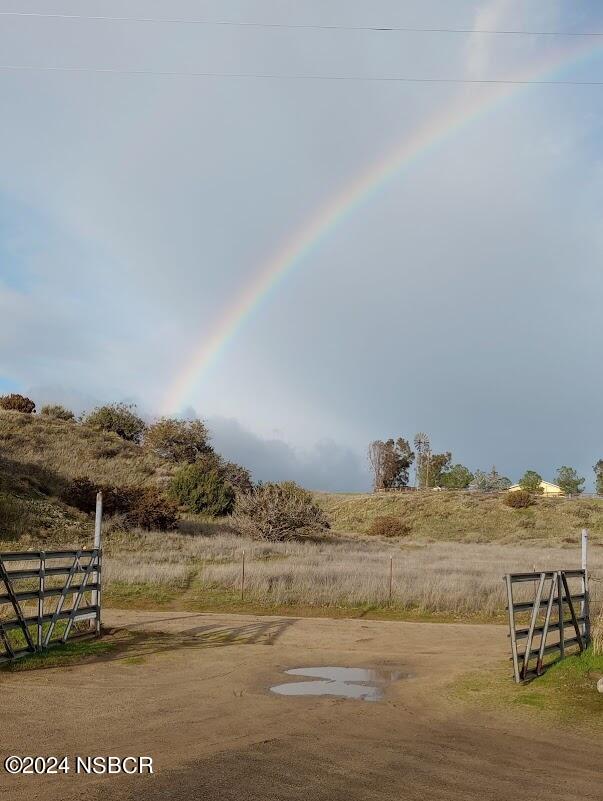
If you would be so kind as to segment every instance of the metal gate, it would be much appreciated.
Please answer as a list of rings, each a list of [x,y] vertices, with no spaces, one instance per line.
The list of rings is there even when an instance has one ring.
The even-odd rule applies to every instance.
[[[91,550],[39,551],[0,553],[0,663],[12,660],[40,651],[74,638],[100,635],[101,607],[101,549],[95,548]]]
[[[507,591],[510,635],[515,682],[520,682],[530,677],[540,675],[545,667],[545,657],[551,655],[563,658],[570,649],[578,648],[580,652],[588,646],[590,635],[587,570],[560,570],[543,572],[509,574],[505,576]],[[548,640],[552,634],[553,642]]]

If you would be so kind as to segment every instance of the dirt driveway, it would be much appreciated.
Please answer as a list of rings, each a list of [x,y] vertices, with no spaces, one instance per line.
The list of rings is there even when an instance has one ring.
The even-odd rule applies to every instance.
[[[0,800],[99,799],[149,801],[191,799],[258,801],[310,799],[317,801],[355,801],[423,799],[430,801],[536,799],[562,801],[603,799],[600,745],[571,734],[562,741],[554,727],[533,730],[524,723],[479,713],[447,700],[443,689],[457,675],[467,670],[467,654],[473,654],[473,666],[497,662],[507,651],[503,627],[201,614],[108,611],[105,625],[126,628],[135,634],[122,647],[91,665],[0,675],[0,757],[12,754],[153,756],[155,771],[153,776],[9,776],[0,769]],[[292,680],[283,672],[291,667],[324,666],[391,667],[409,675],[389,687],[383,700],[373,703],[329,697],[288,697],[269,693],[269,686]]]

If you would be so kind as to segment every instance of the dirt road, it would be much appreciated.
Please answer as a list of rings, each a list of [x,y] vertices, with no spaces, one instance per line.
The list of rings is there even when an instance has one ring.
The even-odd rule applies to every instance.
[[[185,613],[123,612],[109,609],[104,623],[135,633],[119,649],[91,665],[0,675],[1,720],[0,755],[22,754],[153,756],[155,771],[153,776],[9,776],[0,770],[0,800],[45,799],[148,800],[285,801],[310,798],[314,801],[430,800],[529,801],[599,801],[603,795],[600,745],[568,733],[562,743],[554,727],[537,728],[467,709],[447,700],[444,688],[469,666],[493,664],[507,653],[503,627],[315,619],[297,619]],[[269,687],[292,679],[283,672],[291,667],[324,666],[391,667],[409,675],[389,687],[383,700],[373,703],[329,697],[292,697],[270,694]]]

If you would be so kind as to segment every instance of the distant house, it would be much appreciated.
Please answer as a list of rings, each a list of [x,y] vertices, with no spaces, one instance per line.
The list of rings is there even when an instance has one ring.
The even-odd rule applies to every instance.
[[[542,480],[540,486],[542,489],[542,494],[545,496],[557,496],[565,494],[563,490],[557,485],[553,483]],[[517,491],[522,489],[519,484],[515,484],[508,488],[509,492]]]

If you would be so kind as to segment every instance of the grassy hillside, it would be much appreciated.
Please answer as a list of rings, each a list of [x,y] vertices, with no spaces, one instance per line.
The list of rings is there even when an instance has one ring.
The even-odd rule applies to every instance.
[[[90,532],[90,519],[59,501],[63,491],[71,479],[84,475],[96,482],[114,485],[165,486],[174,468],[173,464],[157,458],[138,445],[124,441],[114,434],[97,430],[76,422],[0,410],[0,538],[5,540],[23,537],[32,541],[48,539],[71,541]],[[603,542],[603,499],[539,499],[534,507],[517,510],[506,507],[501,496],[481,496],[457,492],[420,493],[368,495],[317,494],[318,501],[325,510],[335,533],[367,533],[376,516],[397,515],[410,527],[409,539],[478,542],[575,541],[582,527],[589,527],[595,541]]]
[[[484,496],[452,491],[437,492],[366,494],[317,494],[316,498],[329,517],[333,531],[367,533],[373,520],[380,516],[398,516],[411,527],[409,537],[439,540],[450,540],[472,542],[511,542],[548,539],[558,541],[575,540],[581,528],[589,528],[594,541],[603,541],[603,499],[538,499],[535,505],[526,509],[511,509],[503,503],[503,495]]]
[[[164,485],[172,469],[170,465],[157,459],[135,444],[126,442],[114,434],[96,430],[73,421],[64,421],[45,416],[0,410],[0,538],[30,537],[42,539],[63,534],[77,538],[80,531],[89,533],[89,523],[86,516],[63,504],[59,499],[67,483],[73,478],[85,476],[97,482],[115,485]]]

